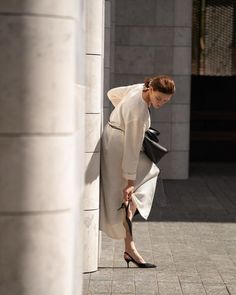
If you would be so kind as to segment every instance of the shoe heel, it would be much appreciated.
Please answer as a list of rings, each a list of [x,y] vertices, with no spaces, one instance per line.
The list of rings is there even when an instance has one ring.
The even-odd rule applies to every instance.
[[[127,268],[129,268],[129,264],[130,260],[129,259],[125,259],[125,260],[127,264]]]

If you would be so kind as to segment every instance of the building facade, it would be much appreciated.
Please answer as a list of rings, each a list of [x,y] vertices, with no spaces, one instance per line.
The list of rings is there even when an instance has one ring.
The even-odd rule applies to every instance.
[[[192,1],[186,0],[118,0],[91,0],[11,1],[3,0],[0,4],[0,47],[1,51],[0,60],[1,68],[0,91],[0,183],[1,189],[0,202],[1,206],[0,217],[0,293],[12,295],[40,294],[55,295],[82,295],[82,272],[96,271],[98,266],[100,241],[98,227],[99,205],[100,141],[103,125],[107,120],[112,108],[106,97],[107,90],[112,87],[142,82],[144,77],[162,74],[169,74],[175,79],[177,91],[171,102],[160,110],[152,112],[152,122],[161,132],[161,141],[170,151],[160,164],[163,178],[174,179],[188,178],[190,85],[191,67],[191,29]]]

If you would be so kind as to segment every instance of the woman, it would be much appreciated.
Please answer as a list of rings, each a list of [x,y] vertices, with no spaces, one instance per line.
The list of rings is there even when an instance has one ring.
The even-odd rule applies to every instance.
[[[144,84],[136,84],[128,86],[115,88],[108,91],[107,95],[115,108],[111,114],[108,124],[105,126],[102,138],[101,167],[101,186],[100,229],[109,236],[115,239],[124,239],[125,243],[125,247],[124,258],[129,268],[129,262],[131,261],[139,267],[147,268],[156,267],[154,264],[146,263],[136,248],[132,237],[131,222],[135,213],[139,212],[144,219],[148,218],[151,208],[155,191],[157,178],[160,171],[156,165],[152,163],[142,150],[142,144],[145,132],[150,126],[150,114],[149,109],[151,106],[158,109],[170,100],[175,90],[175,84],[169,76],[161,75],[151,78],[145,79]],[[120,205],[125,204],[124,208]]]

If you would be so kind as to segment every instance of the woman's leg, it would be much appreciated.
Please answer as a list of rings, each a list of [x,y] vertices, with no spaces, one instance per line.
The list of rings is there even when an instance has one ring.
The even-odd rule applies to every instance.
[[[126,238],[124,239],[125,245],[125,252],[129,253],[132,257],[133,259],[139,263],[143,263],[145,262],[144,260],[138,252],[135,246],[135,244],[133,240],[133,238],[130,232],[129,227],[126,221],[124,221],[124,225],[126,230]],[[132,222],[132,219],[135,213],[137,207],[136,207],[135,203],[131,201],[128,210],[128,217]]]

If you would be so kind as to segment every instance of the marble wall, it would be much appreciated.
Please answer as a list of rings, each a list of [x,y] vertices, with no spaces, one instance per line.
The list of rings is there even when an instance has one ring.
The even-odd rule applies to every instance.
[[[78,190],[77,141],[75,78],[75,0],[45,1],[13,1],[1,0],[0,5],[0,76],[0,184],[1,188],[0,207],[0,294],[9,295],[36,295],[40,294],[55,295],[72,294],[74,286],[75,218],[75,204],[79,194]]]
[[[83,204],[85,184],[85,109],[85,95],[86,91],[85,78],[86,36],[86,0],[80,0],[75,3],[77,4],[76,9],[77,14],[76,21],[76,92],[76,103],[77,123],[76,154],[76,165],[78,169],[76,176],[78,191],[77,197],[75,201],[74,212],[74,228],[73,228],[75,239],[73,263],[74,261],[74,276],[73,280],[74,282],[72,295],[83,295],[83,279],[82,275],[83,269],[83,233],[84,227],[83,208]]]
[[[107,93],[108,91],[111,87],[115,69],[114,64],[115,66],[115,0],[106,0],[105,3],[105,32],[104,65],[104,91],[103,114],[103,125],[105,125],[109,119],[109,117],[110,113],[113,108],[109,100],[108,101]]]
[[[99,183],[100,179],[99,175],[100,171],[100,140],[102,128],[103,86],[104,64],[104,26],[105,0],[88,0],[86,3],[86,80],[85,107],[85,162],[86,166],[85,181],[84,204],[83,202],[84,214],[84,263],[83,272],[89,272],[96,271],[98,267],[99,231],[98,232],[99,215]]]
[[[191,63],[191,29],[192,1],[186,0],[148,0],[144,1],[140,0],[135,0],[135,6],[133,0],[120,0],[115,2],[115,32],[111,38],[112,43],[115,47],[115,51],[114,55],[115,63],[114,74],[111,74],[111,86],[127,85],[133,83],[139,83],[143,81],[144,77],[165,74],[171,75],[175,79],[177,91],[171,102],[159,110],[152,110],[152,118],[153,126],[157,128],[161,132],[160,141],[171,151],[160,161],[160,167],[162,171],[162,177],[172,179],[183,179],[188,177],[189,157],[189,129],[190,91]]]

